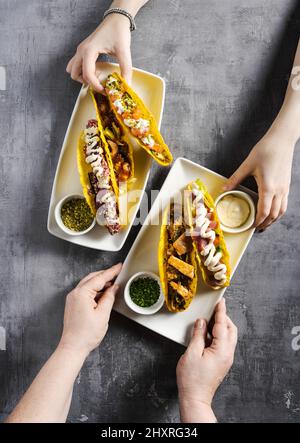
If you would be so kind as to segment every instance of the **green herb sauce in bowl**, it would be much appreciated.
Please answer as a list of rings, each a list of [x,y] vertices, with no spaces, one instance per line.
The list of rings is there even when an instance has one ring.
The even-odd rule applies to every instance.
[[[159,277],[155,274],[150,272],[139,272],[131,277],[127,283],[124,292],[124,298],[128,307],[135,312],[140,314],[149,315],[156,313],[164,305],[164,297],[161,286]]]
[[[62,221],[67,228],[71,230],[79,232],[86,231],[91,225],[94,219],[94,217],[88,204],[85,199],[76,198],[67,201],[62,205],[61,210],[61,217]]]
[[[55,211],[55,218],[58,225],[63,231],[69,235],[81,235],[85,234],[91,230],[95,225],[96,221],[94,215],[93,215],[89,206],[84,197],[80,195],[69,195],[60,200],[56,206]]]
[[[138,278],[131,283],[129,290],[130,296],[133,302],[137,305],[141,307],[149,307],[155,304],[159,298],[160,294],[160,287],[156,279],[149,277],[142,277]]]

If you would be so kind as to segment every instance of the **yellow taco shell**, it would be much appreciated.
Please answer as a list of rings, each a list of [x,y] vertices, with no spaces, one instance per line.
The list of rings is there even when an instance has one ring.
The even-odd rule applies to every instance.
[[[137,109],[141,110],[144,118],[150,121],[150,131],[152,135],[155,142],[164,148],[164,154],[165,158],[164,160],[160,159],[151,151],[147,145],[142,142],[142,140],[137,137],[134,137],[124,123],[120,115],[116,111],[113,106],[111,98],[109,94],[108,95],[109,100],[111,104],[111,107],[115,115],[125,132],[129,133],[144,150],[156,160],[159,164],[163,166],[167,166],[171,164],[173,160],[173,157],[160,132],[158,128],[155,120],[153,116],[147,108],[143,101],[118,73],[114,72],[112,76],[117,79],[123,91],[127,93],[133,100],[136,105],[137,105]]]
[[[213,209],[214,215],[214,220],[217,221],[217,226],[214,230],[219,236],[219,246],[222,251],[222,257],[221,262],[225,264],[227,268],[226,281],[223,285],[217,286],[212,285],[209,280],[208,275],[208,270],[204,265],[201,259],[196,243],[193,239],[193,244],[198,264],[201,271],[202,277],[205,284],[215,290],[225,287],[230,286],[230,274],[231,276],[230,258],[229,253],[227,248],[223,232],[220,226],[220,222],[217,213],[213,198],[209,193],[205,185],[198,179],[194,181],[197,183],[199,190],[203,193],[204,199],[204,203],[208,208]],[[192,234],[194,230],[193,222],[194,216],[193,211],[191,205],[191,198],[189,198],[187,202],[187,206],[190,229]],[[192,181],[187,187],[188,190],[192,192]]]
[[[96,112],[99,130],[102,134],[107,143],[106,138],[104,131],[103,117],[102,116],[98,106],[97,101],[96,95],[99,94],[94,91],[90,88],[90,92]],[[128,139],[129,138],[124,135],[120,139],[125,141],[128,147],[128,155],[131,168],[129,177],[128,182],[130,182],[130,180],[134,178],[134,167],[133,150],[132,145]],[[112,166],[113,166],[113,162],[110,153],[109,149],[108,144],[106,143],[109,153],[109,158],[110,156]],[[111,110],[111,104],[109,100],[108,101],[109,105]],[[125,134],[125,133],[122,126],[123,133]]]
[[[169,217],[169,207],[164,211],[158,248],[158,263],[160,279],[165,299],[166,305],[169,311],[176,313],[186,310],[189,307],[196,292],[197,286],[197,267],[196,256],[194,248],[188,253],[188,263],[194,267],[194,277],[189,281],[188,290],[189,293],[186,298],[185,294],[184,287],[168,280],[167,269],[168,258],[167,254],[168,246],[168,231],[167,229]],[[171,294],[169,290],[169,284],[174,290],[176,285],[177,292],[181,293],[181,298],[180,303]]]
[[[91,191],[91,185],[89,180],[89,176],[88,174],[92,172],[92,168],[87,162],[86,164],[84,149],[85,145],[84,138],[84,131],[82,131],[78,142],[77,153],[77,163],[80,179],[81,184],[83,191],[84,196],[94,216],[96,215],[96,210],[94,194]]]
[[[119,193],[119,187],[116,178],[114,170],[113,163],[108,145],[105,137],[104,134],[102,123],[97,104],[96,99],[92,90],[90,88],[90,94],[92,98],[93,102],[96,112],[97,120],[98,124],[99,134],[102,144],[104,148],[106,160],[110,171],[111,182],[113,190],[116,196],[118,203]]]

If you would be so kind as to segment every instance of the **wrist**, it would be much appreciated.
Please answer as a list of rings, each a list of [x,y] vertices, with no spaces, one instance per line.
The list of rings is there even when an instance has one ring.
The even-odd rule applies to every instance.
[[[211,406],[211,403],[197,399],[184,397],[179,396],[180,411],[181,423],[216,423],[217,420]]]
[[[178,393],[179,399],[187,403],[197,403],[206,405],[211,406],[216,390],[215,386],[210,387],[209,384],[205,384],[201,385],[199,382],[196,386],[187,386],[183,384],[177,379]]]
[[[126,29],[130,30],[130,20],[124,15],[117,13],[110,13],[112,14],[108,14],[105,18],[104,17],[100,25],[100,27],[102,23],[110,22],[111,23],[115,26],[121,26],[121,25],[126,27]]]
[[[139,10],[146,2],[147,1],[127,0],[114,0],[110,7],[110,9],[113,8],[121,8],[128,12],[134,17],[135,17]]]
[[[69,343],[63,339],[61,339],[56,349],[56,352],[63,354],[69,359],[71,358],[73,360],[75,359],[82,362],[83,363],[90,353],[88,349],[84,347],[76,346],[70,343]]]
[[[296,144],[300,137],[300,131],[298,123],[300,118],[300,102],[295,103],[291,98],[287,98],[283,104],[277,116],[269,130],[267,134],[277,138],[277,139],[281,140],[293,150]]]
[[[287,125],[285,121],[278,116],[273,123],[266,134],[266,138],[276,141],[276,145],[280,148],[284,148],[285,152],[288,148],[288,150],[293,151],[298,140],[300,135],[298,128],[294,128]]]

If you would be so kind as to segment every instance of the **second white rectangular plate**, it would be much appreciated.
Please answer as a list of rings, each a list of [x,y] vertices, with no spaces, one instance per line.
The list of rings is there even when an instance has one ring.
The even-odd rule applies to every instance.
[[[134,152],[135,182],[128,193],[128,223],[119,234],[111,236],[105,227],[97,225],[93,230],[82,236],[70,236],[61,230],[56,222],[54,214],[56,204],[64,197],[69,194],[83,194],[77,168],[77,159],[76,155],[79,136],[89,119],[96,119],[96,114],[92,100],[87,88],[82,87],[74,108],[64,141],[59,160],[53,185],[48,217],[48,230],[52,235],[76,244],[100,250],[117,251],[121,249],[125,242],[131,228],[140,204],[149,176],[152,159],[145,151],[133,143]],[[133,87],[141,97],[152,113],[160,128],[163,111],[165,96],[165,83],[162,78],[153,74],[134,68],[132,81]],[[111,63],[101,63],[98,68],[101,74],[100,81],[104,80],[108,74],[119,70],[118,65]]]
[[[139,315],[130,310],[124,302],[123,293],[124,287],[129,278],[134,274],[141,271],[149,271],[158,274],[157,252],[160,233],[160,223],[152,224],[151,220],[161,220],[161,213],[171,199],[190,182],[198,178],[204,182],[214,199],[222,192],[222,187],[225,183],[226,178],[193,162],[183,158],[178,158],[175,162],[166,179],[157,198],[154,203],[123,265],[123,269],[116,281],[122,287],[114,307],[116,311],[144,326],[176,342],[185,345],[189,342],[192,327],[196,319],[200,317],[204,318],[208,321],[212,316],[216,304],[224,294],[225,289],[215,291],[206,286],[202,281],[200,271],[196,294],[189,308],[184,312],[174,314],[169,312],[165,306],[156,314],[149,316]],[[254,228],[239,234],[225,234],[226,243],[229,251],[232,270],[232,274],[236,269],[254,232]],[[242,188],[251,195],[256,199],[256,194],[246,189]]]

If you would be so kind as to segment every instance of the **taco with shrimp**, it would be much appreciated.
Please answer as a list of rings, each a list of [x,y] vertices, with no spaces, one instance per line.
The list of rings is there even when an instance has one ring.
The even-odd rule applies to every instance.
[[[155,119],[149,111],[144,103],[136,93],[125,81],[120,75],[115,72],[107,77],[104,83],[105,90],[112,110],[117,120],[125,133],[130,134],[143,149],[157,161],[160,165],[165,166],[169,165],[173,160],[172,155],[161,134],[157,126]]]

